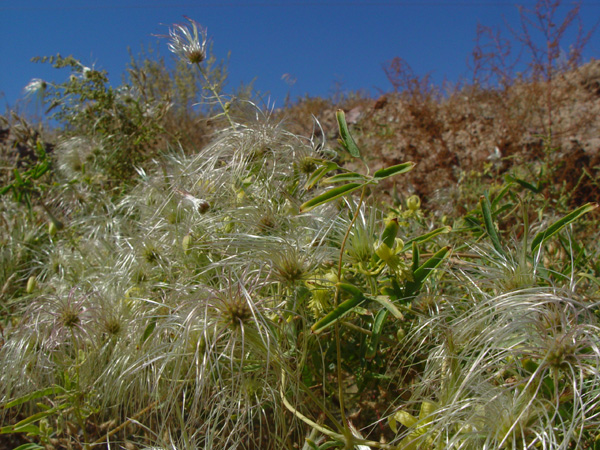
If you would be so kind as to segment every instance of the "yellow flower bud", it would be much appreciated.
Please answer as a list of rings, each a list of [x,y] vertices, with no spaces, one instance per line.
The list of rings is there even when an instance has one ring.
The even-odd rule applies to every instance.
[[[394,255],[392,251],[389,246],[384,243],[378,243],[380,244],[375,244],[375,252],[380,259],[386,262],[390,260],[390,258]]]
[[[326,280],[333,284],[335,284],[339,282],[339,280],[337,274],[332,271],[326,273],[324,277]]]
[[[58,229],[54,222],[50,222],[49,226],[48,227],[48,231],[50,235],[51,236],[55,236],[58,231]]]
[[[27,294],[31,294],[35,289],[37,284],[37,281],[35,276],[30,276],[27,282],[26,288],[26,292]]]
[[[420,198],[416,195],[412,195],[407,199],[406,203],[409,210],[414,212],[418,210],[420,208],[421,204]]]
[[[396,337],[399,342],[402,342],[406,335],[406,333],[404,329],[402,328],[400,328],[397,330]]]
[[[189,254],[190,248],[190,246],[192,242],[192,238],[191,234],[188,234],[184,236],[182,240],[182,247],[185,255]]]

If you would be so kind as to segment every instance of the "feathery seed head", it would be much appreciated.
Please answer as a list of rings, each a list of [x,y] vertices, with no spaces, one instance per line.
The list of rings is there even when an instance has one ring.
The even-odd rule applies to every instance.
[[[311,266],[307,255],[294,246],[290,246],[280,250],[272,255],[271,262],[275,277],[284,284],[289,285],[293,285],[304,279],[311,270]]]
[[[317,167],[316,161],[313,157],[307,156],[303,156],[300,160],[298,164],[298,168],[301,173],[307,176],[311,174],[315,171]]]
[[[223,275],[224,279],[222,288],[218,290],[213,290],[208,302],[216,311],[219,318],[219,322],[224,323],[233,330],[244,327],[252,321],[255,313],[254,290],[259,286],[254,284],[256,281],[245,280],[250,284],[246,285],[242,280],[235,280]]]
[[[32,95],[42,95],[48,86],[46,82],[42,79],[34,78],[25,86],[24,91],[27,96]]]
[[[183,60],[189,64],[199,64],[205,60],[207,56],[207,30],[195,21],[187,17],[185,18],[190,22],[191,26],[176,24],[169,30],[169,36],[170,41],[168,45],[169,50],[178,56]]]
[[[239,296],[235,296],[228,299],[224,302],[224,309],[223,313],[229,323],[234,327],[236,327],[245,322],[252,317],[252,311],[245,298]]]

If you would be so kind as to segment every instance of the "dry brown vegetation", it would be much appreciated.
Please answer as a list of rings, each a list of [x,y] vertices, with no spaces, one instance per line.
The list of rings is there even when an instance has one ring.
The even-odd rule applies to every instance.
[[[488,89],[470,85],[444,95],[433,92],[419,92],[389,93],[378,99],[356,98],[337,106],[322,99],[306,99],[280,113],[287,127],[300,134],[311,134],[315,126],[308,118],[318,117],[330,144],[335,145],[336,134],[335,109],[340,106],[354,119],[353,131],[372,168],[412,160],[418,164],[396,189],[406,194],[417,193],[427,203],[442,197],[444,205],[438,202],[437,207],[461,206],[448,204],[448,192],[457,186],[460,180],[476,177],[478,182],[489,183],[506,173],[526,167],[533,173],[520,175],[531,180],[544,163],[548,166],[548,184],[567,195],[572,206],[599,198],[598,173],[600,167],[600,61],[593,61],[558,76],[551,83],[527,81],[516,82],[505,89]],[[553,113],[553,126],[550,134],[545,128],[547,110],[545,93],[549,88]]]

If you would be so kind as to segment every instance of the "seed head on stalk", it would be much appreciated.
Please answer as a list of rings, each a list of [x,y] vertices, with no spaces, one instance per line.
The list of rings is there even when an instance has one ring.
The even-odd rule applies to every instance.
[[[169,30],[169,36],[158,36],[169,39],[168,47],[170,51],[177,55],[184,61],[189,64],[196,65],[206,83],[205,87],[213,93],[215,98],[223,111],[222,115],[226,117],[231,127],[235,129],[235,124],[229,114],[230,102],[224,102],[221,97],[218,84],[211,81],[209,75],[206,70],[201,67],[201,63],[207,59],[207,30],[195,21],[184,15],[191,25],[174,24]]]
[[[192,27],[180,24],[175,24],[170,28],[168,37],[170,41],[168,45],[169,50],[178,56],[189,64],[198,64],[204,61],[207,56],[206,45],[207,47],[207,30],[191,18],[185,17],[190,23]]]

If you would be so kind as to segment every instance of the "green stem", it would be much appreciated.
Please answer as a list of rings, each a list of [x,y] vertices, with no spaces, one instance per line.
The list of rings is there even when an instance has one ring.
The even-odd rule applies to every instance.
[[[339,324],[336,320],[335,326],[336,358],[338,385],[338,392],[340,407],[340,412],[344,430],[346,435],[351,435],[349,428],[345,410],[345,405],[343,384],[342,375],[341,352],[341,346],[339,332]],[[361,195],[355,212],[347,229],[341,244],[338,266],[338,272],[337,276],[339,282],[342,278],[343,255],[346,243],[352,228],[359,214],[362,203],[363,203],[366,190],[366,185],[364,185],[361,190]],[[338,286],[337,284],[334,296],[334,308],[338,306],[340,290],[339,284]]]
[[[222,102],[221,97],[218,92],[215,85],[212,83],[203,70],[199,63],[196,64],[199,70],[206,82],[208,89],[213,93],[222,109],[224,114],[227,118],[232,128],[235,128],[235,124],[231,118],[229,114],[228,107]]]

